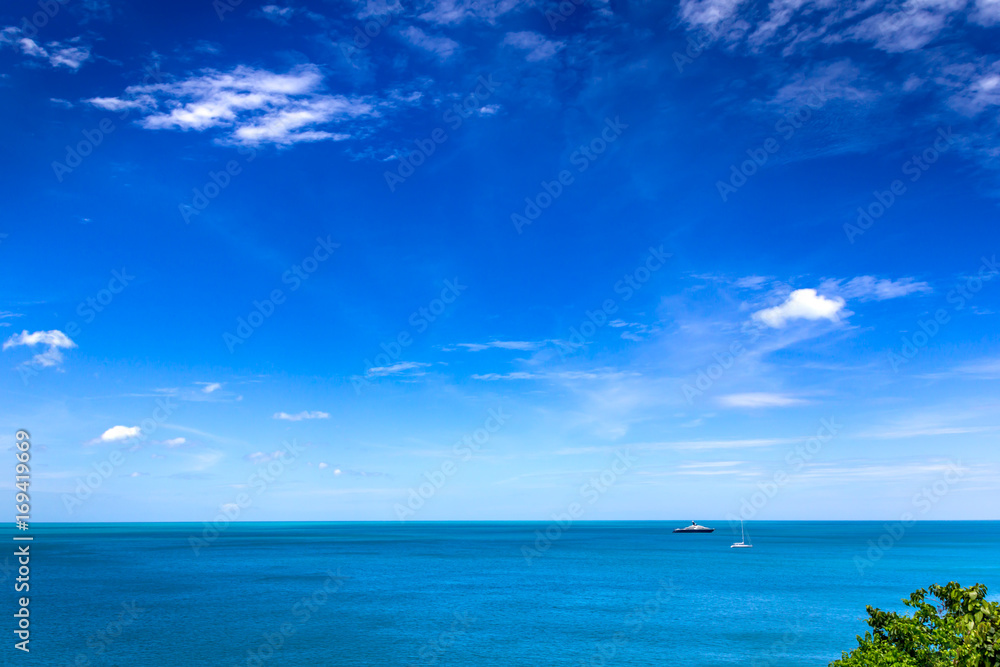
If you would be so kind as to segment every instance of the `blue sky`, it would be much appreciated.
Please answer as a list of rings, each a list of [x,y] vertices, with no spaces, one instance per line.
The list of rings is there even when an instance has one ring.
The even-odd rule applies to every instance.
[[[2,227],[0,441],[10,450],[18,427],[33,433],[33,519],[46,521],[211,520],[222,512],[247,520],[549,519],[583,497],[584,519],[804,519],[995,518],[1000,487],[997,220],[1000,10],[995,2],[810,3],[797,0],[539,3],[438,0],[415,3],[216,1],[161,3],[8,2],[0,26],[5,205]]]

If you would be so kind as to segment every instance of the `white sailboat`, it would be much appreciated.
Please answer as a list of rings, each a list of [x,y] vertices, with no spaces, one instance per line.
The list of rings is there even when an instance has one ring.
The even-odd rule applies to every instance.
[[[751,544],[746,542],[746,539],[743,525],[743,521],[741,518],[741,541],[731,545],[731,548],[751,548],[754,546]]]

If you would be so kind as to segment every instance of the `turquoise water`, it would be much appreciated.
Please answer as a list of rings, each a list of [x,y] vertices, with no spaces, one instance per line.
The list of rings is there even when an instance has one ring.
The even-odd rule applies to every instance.
[[[824,665],[855,644],[855,635],[864,631],[865,604],[901,609],[901,599],[917,588],[951,580],[987,583],[993,599],[1000,590],[1000,522],[921,522],[894,538],[877,522],[756,522],[747,524],[755,549],[729,549],[734,537],[725,521],[698,520],[717,529],[712,535],[673,535],[670,530],[690,522],[579,522],[563,530],[550,523],[232,523],[196,553],[188,538],[202,535],[202,524],[51,524],[33,528],[30,655],[14,649],[9,615],[4,663],[26,665],[186,666],[191,665],[628,665],[633,666]],[[857,562],[880,537],[887,551],[860,571]],[[13,573],[6,567],[1,578],[13,613]],[[548,529],[551,541],[535,539]]]

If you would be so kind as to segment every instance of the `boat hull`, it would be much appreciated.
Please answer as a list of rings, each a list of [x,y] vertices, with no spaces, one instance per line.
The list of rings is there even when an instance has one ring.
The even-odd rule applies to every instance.
[[[680,529],[675,529],[671,532],[676,533],[685,533],[696,534],[705,533],[705,534],[714,532],[715,529],[708,528],[704,529],[693,529],[682,528]]]

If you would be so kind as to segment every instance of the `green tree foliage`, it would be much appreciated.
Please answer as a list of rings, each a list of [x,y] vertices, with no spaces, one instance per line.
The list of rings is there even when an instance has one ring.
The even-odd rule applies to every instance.
[[[1000,603],[986,601],[987,587],[981,583],[965,589],[953,581],[944,586],[932,585],[929,593],[941,602],[940,607],[926,601],[928,590],[918,590],[904,603],[915,610],[913,617],[887,612],[868,606],[870,632],[858,637],[859,647],[832,663],[830,667],[996,667],[1000,664]]]

